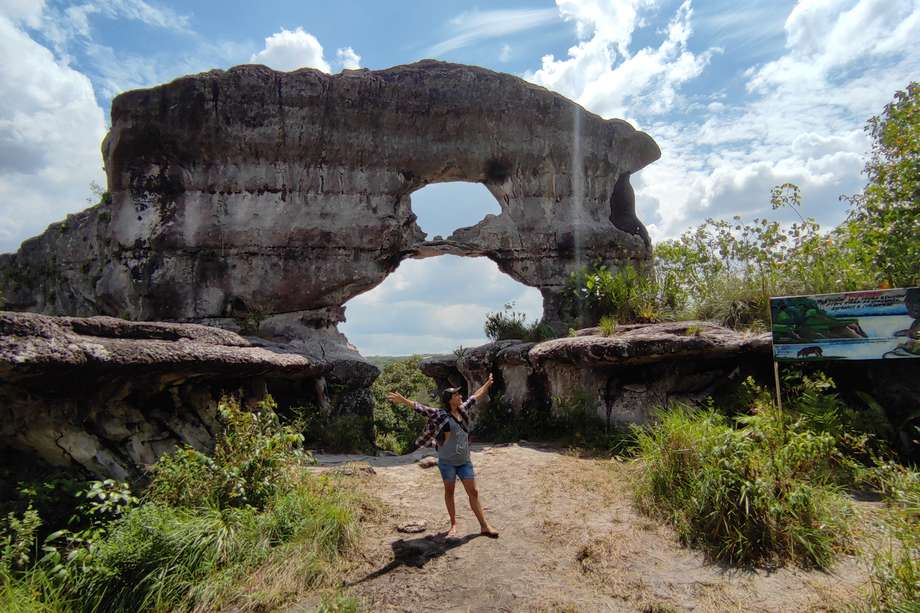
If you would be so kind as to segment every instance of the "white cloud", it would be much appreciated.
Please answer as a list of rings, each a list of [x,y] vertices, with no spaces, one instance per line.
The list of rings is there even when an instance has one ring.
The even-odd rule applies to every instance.
[[[700,76],[718,48],[695,54],[690,49],[693,14],[689,0],[683,3],[671,19],[659,46],[630,50],[633,34],[653,8],[652,3],[639,0],[615,4],[589,0],[556,0],[561,14],[577,24],[580,41],[568,51],[568,58],[544,57],[540,69],[524,77],[567,95],[603,117],[626,117],[653,136],[662,148],[662,157],[633,178],[640,214],[655,240],[672,237],[708,216],[778,214],[769,211],[769,188],[787,180],[801,185],[805,212],[826,224],[839,223],[845,212],[837,196],[858,191],[862,182],[860,172],[868,142],[862,128],[869,116],[878,113],[896,90],[904,87],[920,70],[920,54],[915,43],[920,35],[920,7],[915,0],[801,0],[785,19],[785,47],[770,61],[749,68],[742,76],[743,93],[682,104],[681,87]],[[717,18],[708,17],[710,30],[736,23],[751,25],[753,12],[742,6]],[[731,55],[744,43],[726,35]]]
[[[89,79],[56,59],[50,50],[38,44],[6,17],[0,14],[0,56],[17,60],[0,63],[0,164],[0,252],[14,251],[23,239],[41,232],[49,222],[63,218],[65,214],[85,208],[91,180],[102,183],[100,144],[105,132],[103,112],[96,102]],[[38,19],[34,14],[25,19]]]
[[[568,19],[576,21],[582,41],[569,49],[567,59],[557,59],[551,55],[543,56],[540,70],[524,75],[528,80],[560,92],[604,117],[620,117],[638,114],[637,108],[655,114],[669,111],[678,103],[680,86],[700,75],[716,49],[697,54],[686,49],[692,30],[691,26],[692,10],[689,0],[682,4],[667,25],[665,38],[657,48],[646,47],[632,54],[629,49],[632,34],[641,22],[640,9],[653,6],[645,0],[611,4],[591,1],[558,0],[559,10]]]
[[[462,13],[449,21],[452,36],[426,49],[424,53],[426,57],[440,57],[451,52],[474,44],[481,41],[537,28],[558,21],[559,17],[555,9],[498,9],[483,11],[475,10]]]
[[[36,28],[40,25],[44,9],[44,0],[0,0],[0,15],[5,15],[8,19],[14,23],[22,23],[31,28]]]
[[[512,46],[506,43],[501,46],[499,53],[499,61],[505,63],[511,60]]]
[[[459,345],[472,346],[486,342],[483,327],[487,313],[502,310],[506,303],[514,302],[516,311],[524,313],[528,322],[542,318],[542,297],[537,289],[524,286],[499,271],[495,263],[485,258],[462,258],[454,256],[442,256],[421,260],[407,260],[378,286],[346,303],[346,322],[339,328],[364,355],[404,355],[414,353],[449,353]]]
[[[265,48],[251,57],[251,63],[263,64],[276,70],[289,71],[304,67],[315,68],[323,72],[330,73],[331,67],[324,58],[323,48],[315,36],[299,27],[292,31],[282,28],[280,32],[275,33],[265,39]]]
[[[357,69],[361,67],[361,56],[354,51],[351,47],[337,49],[336,55],[339,63],[343,69]]]
[[[557,0],[556,3],[563,18],[575,22],[579,38],[584,40],[598,39],[615,47],[624,58],[629,56],[629,46],[635,29],[642,24],[640,13],[643,9],[655,7],[656,0],[623,0],[616,2],[610,2],[606,0]]]
[[[801,2],[792,10],[785,23],[787,53],[778,59],[750,71],[749,91],[766,94],[777,88],[792,90],[804,89],[806,93],[828,86],[832,81],[847,80],[847,68],[856,63],[857,76],[869,62],[891,55],[899,56],[907,52],[914,57],[914,66],[919,54],[908,52],[920,38],[920,5],[914,0],[860,0],[854,4],[851,0],[821,0],[816,2]]]
[[[189,16],[178,13],[170,8],[141,0],[94,0],[64,7],[53,5],[45,6],[40,23],[36,22],[28,24],[40,30],[54,46],[56,53],[64,58],[67,54],[68,44],[75,39],[91,40],[92,34],[91,17],[97,16],[115,20],[125,20],[136,21],[155,28],[187,34],[192,34]]]

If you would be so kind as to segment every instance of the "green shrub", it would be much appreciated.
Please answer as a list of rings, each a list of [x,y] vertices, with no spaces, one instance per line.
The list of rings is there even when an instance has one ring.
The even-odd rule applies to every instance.
[[[419,368],[420,356],[413,356],[404,360],[393,362],[385,366],[373,384],[371,389],[374,400],[374,419],[375,441],[377,447],[399,454],[408,453],[415,449],[414,442],[423,429],[426,419],[409,407],[392,403],[386,397],[389,392],[398,392],[411,399],[427,404],[431,404],[437,392],[437,387],[433,379],[425,375]]]
[[[514,302],[505,305],[503,311],[487,313],[484,328],[486,336],[493,341],[508,340],[520,340],[530,342],[539,342],[553,338],[555,334],[551,327],[538,321],[527,323],[526,314],[514,311]]]
[[[673,523],[684,543],[705,547],[716,558],[735,563],[758,563],[791,560],[805,566],[828,567],[839,550],[849,547],[848,515],[850,507],[830,482],[837,457],[834,437],[806,429],[800,421],[789,424],[787,418],[767,402],[755,403],[753,415],[738,418],[738,428],[733,427],[725,418],[711,411],[675,406],[663,412],[657,425],[647,430],[636,428],[640,458],[646,468],[636,487],[637,502],[644,511]]]
[[[255,411],[247,411],[241,408],[238,399],[226,396],[219,403],[218,414],[223,428],[217,439],[212,457],[190,448],[181,448],[174,453],[162,456],[152,468],[152,479],[146,495],[151,501],[171,506],[192,507],[213,506],[217,508],[251,506],[262,508],[266,502],[279,488],[283,489],[290,465],[302,462],[306,458],[300,448],[304,437],[292,427],[280,425],[272,398],[269,396],[258,404]]]
[[[586,394],[578,391],[568,398],[555,397],[552,401],[552,407],[535,404],[527,404],[517,414],[501,394],[494,394],[488,406],[480,411],[474,431],[474,438],[496,442],[508,442],[523,439],[535,441],[549,441],[563,445],[616,455],[630,455],[634,447],[634,436],[631,431],[609,426],[597,415],[595,402]]]
[[[563,294],[564,300],[563,309],[567,317],[579,325],[594,325],[603,317],[609,317],[621,323],[652,323],[670,317],[680,299],[674,292],[675,287],[669,272],[660,278],[652,271],[640,271],[631,265],[612,273],[602,262],[596,262],[590,267],[574,272],[567,281]]]
[[[530,424],[521,416],[515,414],[512,407],[500,392],[491,394],[489,404],[478,411],[473,438],[493,442],[504,443],[529,438],[539,438],[539,424]]]
[[[295,407],[291,409],[292,414],[298,416],[295,420],[296,427],[303,432],[304,444],[311,448],[336,453],[355,453],[372,451],[368,437],[368,433],[372,431],[371,419],[366,416],[348,413],[334,414],[327,413],[315,406],[309,405],[302,407]]]
[[[19,517],[14,513],[9,513],[0,532],[0,571],[8,573],[14,570],[26,567],[33,558],[36,547],[37,534],[42,522],[37,512],[30,507]]]

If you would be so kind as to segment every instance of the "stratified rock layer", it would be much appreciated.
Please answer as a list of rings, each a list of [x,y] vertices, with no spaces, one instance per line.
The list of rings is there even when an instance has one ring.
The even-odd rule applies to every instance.
[[[406,258],[451,254],[489,257],[512,278],[542,291],[547,322],[559,322],[561,289],[572,270],[600,258],[613,268],[645,262],[651,256],[647,233],[635,214],[628,176],[660,157],[653,139],[620,120],[603,120],[565,98],[512,76],[474,67],[427,61],[380,71],[348,71],[332,76],[308,68],[284,74],[262,66],[243,66],[181,78],[166,85],[122,94],[113,101],[111,130],[102,146],[111,200],[51,226],[43,235],[24,243],[17,255],[0,256],[3,295],[10,309],[69,315],[107,314],[142,320],[172,320],[234,325],[256,334],[280,316],[289,334],[306,336],[312,328],[328,330],[343,318],[342,304],[378,284]],[[482,182],[496,198],[502,211],[441,241],[426,241],[411,209],[410,193],[427,184],[448,181]]]
[[[205,451],[212,446],[217,429],[216,406],[221,394],[245,391],[244,400],[260,400],[272,382],[282,382],[286,388],[299,387],[298,397],[321,404],[321,382],[330,367],[300,355],[275,352],[254,346],[233,332],[192,324],[164,324],[131,322],[108,317],[62,318],[33,314],[0,312],[0,448],[13,448],[54,465],[78,467],[93,475],[120,478],[138,475],[162,453],[184,443]]]
[[[517,413],[527,406],[532,409],[544,406],[556,412],[568,410],[573,403],[586,404],[606,423],[619,425],[646,424],[653,420],[655,409],[675,401],[694,402],[716,391],[718,387],[751,372],[769,370],[771,350],[770,335],[741,333],[707,322],[674,322],[670,323],[620,326],[611,336],[601,336],[596,328],[583,330],[575,336],[534,344],[511,340],[492,343],[465,351],[462,356],[437,356],[421,361],[420,368],[442,386],[462,375],[470,391],[481,385],[490,372],[499,377],[495,391]]]

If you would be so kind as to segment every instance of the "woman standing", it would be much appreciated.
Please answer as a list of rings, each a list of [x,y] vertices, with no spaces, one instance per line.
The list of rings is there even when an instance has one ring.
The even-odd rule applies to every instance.
[[[450,520],[450,527],[445,536],[449,538],[456,536],[456,517],[454,499],[456,479],[460,479],[468,495],[470,506],[480,523],[481,534],[498,539],[498,532],[492,528],[484,517],[476,486],[474,469],[471,461],[469,443],[470,409],[486,395],[493,382],[491,373],[486,382],[464,402],[459,388],[449,388],[442,391],[441,399],[446,409],[433,408],[408,399],[395,391],[387,396],[391,402],[407,405],[428,418],[424,431],[416,442],[419,447],[435,445],[438,451],[438,465],[444,485],[444,497]]]

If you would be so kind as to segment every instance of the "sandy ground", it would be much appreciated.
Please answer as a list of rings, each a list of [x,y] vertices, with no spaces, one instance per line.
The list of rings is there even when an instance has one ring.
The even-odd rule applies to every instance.
[[[682,547],[670,529],[644,517],[633,508],[628,482],[631,467],[614,460],[584,459],[552,449],[535,446],[473,446],[473,456],[480,496],[487,518],[502,534],[496,541],[482,536],[460,484],[457,489],[459,540],[443,542],[433,537],[448,526],[438,468],[422,468],[415,462],[419,455],[397,457],[319,456],[321,470],[342,470],[334,467],[355,461],[373,466],[373,474],[359,481],[384,503],[384,512],[366,528],[362,562],[347,576],[346,590],[359,597],[367,611],[665,611],[837,611],[856,599],[867,582],[867,564],[852,556],[843,557],[830,572],[810,571],[789,567],[772,571],[732,569],[708,562],[701,553]],[[411,521],[425,522],[428,530],[419,534],[401,534],[396,528]],[[862,503],[863,512],[871,514],[868,503]]]

